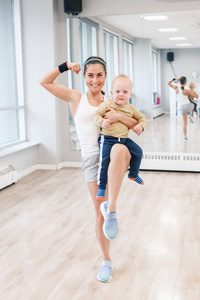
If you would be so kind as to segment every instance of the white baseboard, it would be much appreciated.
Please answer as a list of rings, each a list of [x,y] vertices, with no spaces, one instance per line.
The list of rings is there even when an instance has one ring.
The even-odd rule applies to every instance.
[[[82,166],[82,162],[65,162],[65,167],[74,167],[81,168]]]
[[[37,170],[39,168],[37,166],[39,165],[35,165],[31,167],[22,171],[18,172],[17,173],[17,179],[19,179]]]
[[[68,167],[81,168],[82,166],[82,162],[61,162],[63,163],[55,164],[37,164],[29,168],[24,170],[17,173],[17,179],[19,179],[37,170],[59,170],[63,168],[64,167]]]
[[[144,153],[140,169],[143,170],[150,170],[175,171],[192,172],[196,172],[200,173],[200,154],[172,153],[166,153],[160,152],[162,153]],[[17,179],[21,178],[37,170],[59,170],[64,167],[81,168],[82,166],[82,162],[64,162],[57,164],[53,165],[43,164],[37,164],[27,169],[17,173]]]

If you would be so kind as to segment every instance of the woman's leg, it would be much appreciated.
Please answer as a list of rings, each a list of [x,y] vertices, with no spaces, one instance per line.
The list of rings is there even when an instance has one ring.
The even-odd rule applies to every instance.
[[[183,130],[184,136],[187,140],[187,128],[188,114],[182,114],[183,120]]]
[[[130,163],[130,152],[129,152],[127,147],[121,144],[116,144],[112,147],[110,157],[111,160],[109,165],[108,174],[108,182],[109,186],[108,193],[108,199],[109,199],[107,208],[107,212],[111,212],[116,211],[116,203],[117,199],[125,173]]]
[[[95,210],[96,218],[96,233],[97,239],[100,245],[102,252],[104,261],[106,259],[107,259],[111,261],[111,258],[109,252],[110,246],[110,242],[105,236],[103,232],[103,227],[104,219],[100,211],[100,205],[102,202],[103,201],[96,200],[96,196],[98,189],[98,187],[97,182],[90,182],[88,183],[87,183],[90,194],[92,198]],[[105,201],[107,197],[107,193],[106,193],[104,202]]]

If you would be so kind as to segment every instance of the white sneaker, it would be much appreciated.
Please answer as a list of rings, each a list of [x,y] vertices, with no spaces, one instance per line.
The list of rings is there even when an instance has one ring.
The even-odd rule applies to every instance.
[[[190,122],[193,123],[194,123],[194,119],[192,115],[189,115]]]
[[[184,138],[184,143],[187,143],[188,141],[188,139],[186,138]]]

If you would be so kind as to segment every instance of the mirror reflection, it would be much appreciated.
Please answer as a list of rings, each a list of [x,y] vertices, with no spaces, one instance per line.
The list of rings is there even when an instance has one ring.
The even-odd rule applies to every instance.
[[[136,136],[132,131],[129,135],[140,145],[145,152],[175,152],[198,153],[200,144],[200,123],[199,119],[200,107],[200,99],[197,99],[197,107],[194,117],[194,122],[191,122],[189,115],[187,125],[189,142],[185,145],[183,137],[183,120],[179,107],[175,91],[168,86],[168,82],[174,78],[187,77],[187,89],[192,81],[195,85],[195,91],[200,95],[200,66],[198,62],[200,61],[200,11],[180,12],[156,13],[157,20],[148,20],[148,15],[130,15],[106,16],[81,20],[75,20],[79,22],[79,34],[87,33],[87,48],[82,45],[83,53],[81,53],[82,62],[90,55],[97,55],[97,36],[101,37],[100,53],[104,53],[105,60],[109,63],[108,70],[109,71],[105,88],[106,95],[109,96],[109,92],[112,78],[120,73],[125,73],[133,78],[134,88],[134,94],[132,98],[132,102],[146,117],[148,121],[145,131],[140,137]],[[74,149],[78,150],[77,142],[73,147],[74,141],[72,137],[71,144]],[[158,16],[165,16],[164,20],[158,20]],[[73,121],[71,127],[73,132]],[[99,34],[94,34],[96,30]],[[83,31],[84,26],[87,30]],[[84,89],[83,83],[81,89]]]

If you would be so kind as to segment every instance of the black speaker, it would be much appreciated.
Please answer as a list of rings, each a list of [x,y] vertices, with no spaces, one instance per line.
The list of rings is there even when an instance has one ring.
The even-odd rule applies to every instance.
[[[82,12],[82,0],[64,0],[64,12],[67,14],[77,15]]]
[[[168,52],[167,55],[167,61],[171,62],[174,61],[174,53],[172,52]]]

